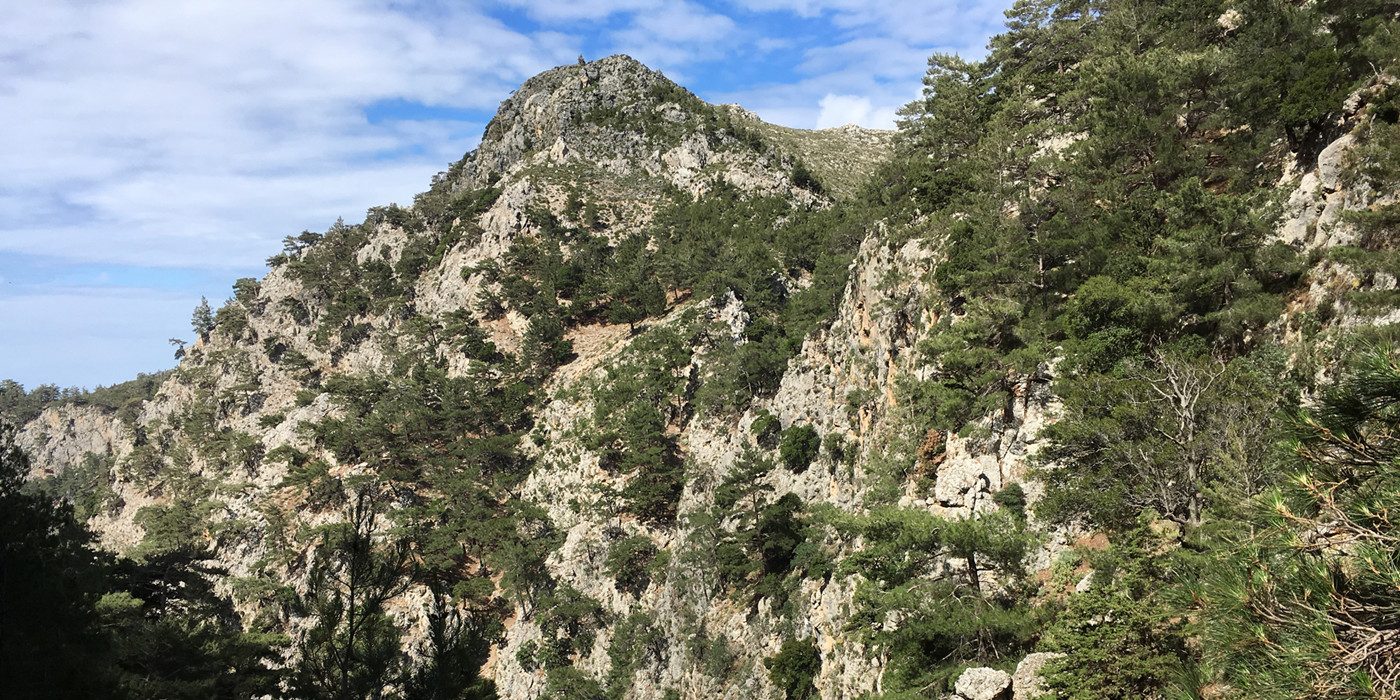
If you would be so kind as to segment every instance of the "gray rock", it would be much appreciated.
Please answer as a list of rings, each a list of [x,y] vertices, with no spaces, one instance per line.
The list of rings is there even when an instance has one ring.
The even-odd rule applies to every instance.
[[[969,700],[1009,700],[1012,696],[1012,676],[1006,672],[985,667],[969,668],[959,677],[955,684],[955,691],[961,696]]]
[[[1094,575],[1094,571],[1091,570],[1075,585],[1075,593],[1083,593],[1088,591],[1092,586]]]
[[[1045,681],[1041,674],[1044,667],[1050,660],[1065,656],[1060,653],[1051,653],[1039,652],[1030,654],[1019,663],[1016,670],[1012,675],[1013,695],[1014,700],[1032,700],[1047,692]]]
[[[1347,134],[1329,144],[1318,156],[1318,174],[1321,187],[1328,192],[1335,191],[1340,188],[1344,157],[1356,140],[1352,135]]]

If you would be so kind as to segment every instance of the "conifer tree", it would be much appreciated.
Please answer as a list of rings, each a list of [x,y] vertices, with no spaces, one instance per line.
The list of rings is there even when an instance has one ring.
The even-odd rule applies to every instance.
[[[300,660],[293,676],[292,686],[300,697],[328,700],[366,700],[379,697],[383,689],[396,681],[401,668],[401,631],[387,613],[386,603],[405,592],[411,582],[412,557],[406,541],[382,543],[376,529],[379,521],[378,500],[371,486],[361,486],[356,495],[347,522],[330,527],[324,532],[309,579],[307,592],[298,601],[297,611],[311,618],[312,624],[299,644]]]
[[[1214,544],[1215,558],[1202,585],[1193,591],[1205,632],[1207,665],[1220,679],[1252,698],[1396,697],[1400,692],[1400,556],[1395,543],[1400,531],[1395,514],[1400,511],[1400,356],[1393,347],[1380,346],[1365,353],[1340,383],[1327,392],[1319,403],[1296,418],[1295,469],[1280,490],[1258,500],[1246,518]]]

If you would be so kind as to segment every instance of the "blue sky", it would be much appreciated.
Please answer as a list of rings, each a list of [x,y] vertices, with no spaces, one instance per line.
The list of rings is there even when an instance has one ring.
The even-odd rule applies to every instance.
[[[174,366],[169,338],[190,338],[189,314],[202,295],[219,306],[238,277],[260,277],[284,235],[323,230],[338,217],[357,223],[370,206],[408,202],[441,170],[474,147],[499,102],[526,78],[554,65],[627,52],[713,103],[739,103],[771,122],[805,129],[851,124],[890,129],[896,108],[917,96],[928,56],[938,50],[979,58],[1012,0],[950,0],[874,3],[861,0],[736,0],[705,3],[656,0],[497,0],[478,2],[419,0],[53,0],[0,4],[0,297],[0,378],[91,388]]]

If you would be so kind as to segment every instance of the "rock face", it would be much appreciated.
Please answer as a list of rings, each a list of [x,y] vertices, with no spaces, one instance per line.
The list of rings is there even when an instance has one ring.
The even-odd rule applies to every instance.
[[[1352,132],[1342,134],[1319,152],[1315,169],[1300,173],[1293,169],[1286,173],[1280,188],[1291,187],[1276,234],[1276,239],[1300,249],[1314,249],[1355,243],[1358,233],[1357,227],[1343,217],[1345,213],[1365,210],[1394,203],[1396,199],[1394,193],[1375,192],[1364,179],[1351,177],[1355,152],[1360,140],[1358,134],[1370,121],[1357,118],[1370,99],[1380,94],[1394,81],[1390,77],[1375,79],[1372,85],[1357,91],[1347,100],[1345,111],[1346,123],[1356,127]]]
[[[730,513],[704,529],[720,485],[753,456],[778,464],[752,484],[774,502],[788,495],[844,515],[864,513],[877,485],[888,502],[952,519],[997,510],[993,494],[1017,482],[1033,503],[1039,488],[1026,480],[1040,429],[1055,418],[1053,361],[1015,378],[1005,404],[958,435],[943,434],[910,417],[902,387],[940,371],[919,349],[939,324],[959,321],[937,298],[931,274],[945,255],[937,231],[889,231],[882,223],[864,232],[838,305],[788,362],[775,391],[730,414],[705,415],[695,409],[697,385],[715,347],[747,344],[759,320],[732,291],[700,299],[672,289],[665,310],[638,326],[590,318],[567,331],[574,354],[535,387],[540,393],[521,451],[533,466],[508,495],[545,514],[560,544],[545,557],[540,572],[597,606],[566,660],[590,681],[621,684],[628,699],[780,697],[764,666],[790,640],[809,641],[821,660],[813,681],[824,700],[882,693],[885,651],[867,646],[853,622],[861,576],[835,573],[796,580],[781,596],[736,596],[717,580],[715,557],[701,546]],[[503,288],[500,269],[517,244],[537,239],[587,199],[594,221],[586,225],[610,245],[646,228],[671,192],[697,194],[728,186],[748,197],[778,197],[794,212],[820,210],[832,200],[792,181],[797,158],[841,157],[813,163],[813,171],[858,170],[871,162],[847,151],[888,148],[888,137],[857,128],[829,129],[816,136],[764,125],[736,109],[717,110],[630,58],[621,56],[542,72],[504,102],[477,150],[451,166],[411,210],[383,209],[360,227],[337,227],[222,308],[218,329],[193,344],[177,372],[148,402],[120,413],[89,406],[52,407],[22,429],[21,443],[34,457],[36,478],[96,467],[112,493],[91,520],[106,547],[125,552],[143,541],[142,508],[168,506],[196,481],[210,522],[199,534],[233,577],[302,586],[314,544],[292,537],[338,518],[285,488],[299,453],[339,480],[368,473],[368,459],[338,461],[311,428],[345,412],[324,389],[325,382],[350,377],[403,378],[398,359],[410,350],[432,359],[451,378],[483,371],[446,329],[465,312],[499,351],[514,352],[525,344],[531,323],[523,309],[507,305],[489,318],[474,311]],[[668,330],[685,339],[685,358],[668,378],[681,386],[664,428],[686,466],[675,524],[658,526],[609,505],[629,484],[587,432],[594,427],[597,389],[659,332]],[[550,678],[538,650],[560,636],[531,601],[499,595],[507,628],[486,669],[505,700],[540,698]],[[1316,171],[1300,176],[1280,239],[1302,247],[1341,241],[1336,211],[1370,199],[1346,186],[1347,140],[1329,146]],[[332,298],[296,273],[320,253],[337,249],[363,286],[369,270],[400,269],[426,238],[420,221],[433,212],[454,236],[434,240],[396,305],[354,304],[355,298]],[[1022,700],[1039,692],[1039,671],[1053,654],[1032,654],[1011,674],[988,668],[968,669],[955,689],[965,700]],[[823,438],[822,448],[805,469],[781,465],[781,449],[760,443],[751,430],[762,411],[786,428],[806,425]],[[610,570],[610,552],[622,541],[643,541],[666,555],[633,586],[621,585]],[[424,590],[414,590],[392,608],[403,626],[422,631]],[[785,297],[813,283],[805,275],[779,270],[772,273],[773,295]],[[1045,570],[1072,533],[1050,532],[1032,565]],[[482,194],[480,210],[432,212],[434,201]],[[842,556],[865,546],[858,539],[832,536],[822,544]],[[268,601],[238,600],[239,612],[251,620]],[[759,131],[791,147],[753,146]],[[939,560],[945,572],[966,568],[967,561]],[[893,485],[876,483],[889,472],[907,475]],[[403,503],[440,494],[402,493]]]
[[[308,428],[342,413],[322,387],[335,377],[396,377],[396,359],[408,351],[428,353],[458,377],[474,372],[472,360],[435,335],[454,312],[475,309],[482,295],[501,292],[497,267],[518,241],[535,239],[580,196],[587,199],[601,234],[613,243],[646,227],[671,190],[696,195],[723,184],[749,197],[781,197],[796,211],[829,207],[827,196],[793,184],[794,149],[757,143],[756,133],[776,135],[811,158],[845,153],[840,161],[814,162],[813,171],[857,174],[879,158],[849,155],[863,148],[888,148],[888,135],[852,127],[812,135],[765,125],[749,116],[716,109],[628,57],[616,56],[582,66],[558,67],[529,80],[501,106],[478,148],[442,174],[413,209],[378,209],[362,226],[334,228],[240,293],[220,314],[216,330],[192,344],[179,368],[151,399],[122,414],[88,406],[51,407],[21,431],[39,478],[93,468],[112,493],[90,521],[105,546],[122,553],[143,543],[142,509],[167,507],[196,487],[209,521],[199,534],[231,577],[302,587],[314,541],[295,535],[340,518],[336,511],[307,502],[285,487],[295,453],[317,459],[340,480],[366,473],[366,463],[338,463]],[[880,454],[899,429],[894,404],[899,382],[915,373],[915,345],[937,317],[925,305],[926,281],[939,253],[916,243],[887,246],[883,231],[871,230],[861,247],[833,322],[807,339],[774,393],[739,416],[695,418],[693,406],[681,406],[671,430],[692,474],[680,499],[681,524],[665,528],[602,512],[600,494],[626,484],[602,465],[599,452],[579,436],[593,416],[590,392],[647,334],[593,321],[568,331],[575,355],[546,381],[524,451],[536,464],[516,495],[546,512],[563,541],[545,562],[550,577],[600,605],[593,643],[576,651],[571,666],[600,683],[615,673],[613,651],[634,634],[622,621],[642,618],[663,641],[639,658],[623,681],[631,698],[758,697],[776,693],[763,664],[789,639],[811,640],[822,657],[816,684],[825,699],[878,692],[884,660],[847,631],[857,579],[837,576],[801,580],[780,611],[768,597],[750,603],[713,586],[713,561],[686,559],[698,532],[686,518],[711,508],[715,487],[755,445],[749,428],[758,410],[772,411],[784,426],[809,425],[849,446],[852,466],[824,456],[799,474],[781,467],[762,478],[773,499],[792,493],[811,503],[858,511],[868,484],[863,455]],[[485,208],[441,223],[442,228],[464,228],[412,280],[400,307],[365,305],[333,324],[326,321],[344,303],[297,272],[298,266],[353,261],[352,275],[372,269],[399,269],[425,235],[420,224],[435,200],[490,192]],[[528,603],[516,602],[506,618],[506,636],[487,667],[502,698],[525,700],[543,694],[548,674],[525,653],[546,639],[542,619]],[[984,494],[1018,474],[1017,417],[995,426],[996,438],[962,445],[947,467],[949,475],[984,474],[979,491],[924,508],[965,512],[988,506]],[[703,370],[706,343],[744,344],[754,319],[732,292],[717,299],[673,300],[674,308],[647,328],[722,328],[696,345],[691,374]],[[607,569],[610,547],[625,537],[645,537],[672,558],[639,590],[623,590]],[[530,325],[518,308],[480,325],[503,352],[519,348]],[[415,590],[390,607],[405,628],[422,631],[424,591]],[[236,598],[238,610],[252,620],[267,601]],[[775,281],[785,295],[811,282],[778,274]]]
[[[742,189],[763,194],[794,194],[810,202],[816,197],[795,192],[787,172],[792,164],[730,149],[702,131],[701,123],[716,112],[668,79],[627,56],[613,56],[592,63],[557,67],[531,78],[500,106],[498,113],[488,125],[480,147],[444,175],[454,190],[484,188],[537,165],[574,166],[587,170],[599,166],[634,185],[655,186],[649,179],[658,178],[691,193],[702,191],[715,172]]]
[[[958,679],[955,684],[955,691],[962,698],[969,700],[1009,700],[1012,696],[1012,676],[1003,671],[983,667],[967,669]]]
[[[1310,249],[1319,247],[1348,244],[1355,239],[1356,231],[1342,220],[1343,211],[1363,209],[1375,196],[1365,188],[1349,188],[1345,186],[1342,176],[1345,157],[1356,141],[1354,136],[1346,134],[1330,144],[1319,155],[1317,168],[1302,175],[1285,206],[1285,218],[1278,232],[1279,239],[1294,246]]]
[[[24,427],[18,443],[32,458],[34,469],[31,479],[51,475],[62,466],[80,462],[90,454],[101,459],[118,455],[120,450],[131,441],[128,428],[117,417],[115,412],[96,407],[79,405],[46,411]]]
[[[1038,652],[1028,655],[1018,665],[1011,678],[1014,691],[1014,700],[1035,700],[1048,691],[1041,672],[1049,661],[1064,656],[1063,654]]]
[[[1302,251],[1311,251],[1319,260],[1304,273],[1305,291],[1294,298],[1271,329],[1286,345],[1300,343],[1324,345],[1334,342],[1340,334],[1362,327],[1388,325],[1400,322],[1400,312],[1385,306],[1378,311],[1356,301],[1367,296],[1393,293],[1400,281],[1387,271],[1368,269],[1336,256],[1322,254],[1337,246],[1356,246],[1367,250],[1388,247],[1384,241],[1368,241],[1356,216],[1396,205],[1400,199],[1394,191],[1376,191],[1362,173],[1361,162],[1373,122],[1364,115],[1368,104],[1396,82],[1391,76],[1379,76],[1369,85],[1354,92],[1345,103],[1343,124],[1348,129],[1319,152],[1315,169],[1299,173],[1296,168],[1287,170],[1279,188],[1288,193],[1274,239]],[[1317,381],[1326,381],[1327,367],[1318,367]]]

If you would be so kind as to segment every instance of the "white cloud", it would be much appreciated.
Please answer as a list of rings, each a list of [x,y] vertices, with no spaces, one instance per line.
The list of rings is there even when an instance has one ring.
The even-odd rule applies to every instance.
[[[803,17],[829,16],[833,24],[844,29],[866,28],[868,33],[878,33],[914,45],[954,45],[976,53],[991,31],[998,29],[1004,21],[1004,12],[1010,3],[1004,0],[933,0],[922,2],[870,2],[866,0],[733,0],[734,4],[756,12],[791,12]]]
[[[918,97],[928,58],[934,52],[957,53],[972,58],[982,57],[987,38],[1003,26],[1003,12],[1011,0],[947,0],[913,3],[871,3],[864,0],[731,0],[731,4],[748,13],[770,13],[776,22],[787,13],[826,23],[833,29],[825,41],[806,44],[796,67],[800,80],[754,85],[722,95],[722,101],[741,103],[770,121],[798,128],[822,128],[849,122],[875,128],[893,128],[900,107]]]
[[[890,129],[895,127],[896,107],[875,107],[867,97],[828,94],[819,101],[819,111],[815,126],[819,129],[854,124],[868,128]]]
[[[560,23],[582,20],[600,20],[619,13],[630,13],[654,8],[666,4],[659,0],[503,0],[501,4],[524,10],[529,17],[541,22]]]
[[[814,76],[821,76],[829,82],[838,82],[855,89],[869,89],[891,80],[903,83],[918,83],[927,66],[930,49],[910,45],[885,37],[860,37],[838,44],[810,48],[805,53],[799,69]]]
[[[297,3],[250,3],[227,0],[178,3],[133,0],[107,3],[15,3],[0,10],[0,109],[7,117],[0,144],[0,250],[40,252],[83,259],[166,265],[246,265],[267,257],[267,242],[285,235],[287,211],[304,210],[322,220],[332,205],[351,218],[390,195],[406,200],[427,185],[429,177],[474,144],[480,125],[398,122],[367,124],[362,110],[377,101],[390,99],[486,111],[523,79],[576,53],[570,39],[556,33],[526,36],[472,10],[420,18],[376,4],[313,0]]]
[[[0,255],[36,255],[63,264],[160,266],[200,271],[194,277],[215,278],[257,270],[286,234],[323,229],[340,216],[354,222],[371,205],[411,201],[435,173],[473,146],[498,102],[531,75],[588,51],[626,52],[690,87],[703,90],[706,76],[725,87],[703,93],[719,102],[738,102],[776,123],[808,128],[846,123],[888,128],[898,106],[916,97],[926,58],[936,47],[976,54],[1009,0],[874,4],[861,0],[731,0],[728,4],[647,0],[485,0],[458,4],[441,0],[198,0],[52,0],[0,3]],[[63,383],[107,383],[168,364],[164,339],[183,330],[196,297],[127,287],[28,289],[5,282],[0,304],[0,374]],[[464,110],[448,119],[388,118],[369,123],[367,106],[406,103]],[[778,68],[771,77],[751,70],[770,61]],[[794,25],[813,22],[821,29],[800,35]],[[228,292],[221,282],[211,300]]]
[[[735,30],[735,22],[726,15],[709,12],[688,3],[671,3],[662,11],[637,16],[634,23],[636,31],[645,33],[654,39],[669,42],[683,42],[687,43],[720,41]]]
[[[676,71],[690,65],[722,58],[736,45],[737,25],[731,18],[690,3],[672,2],[657,10],[635,15],[626,27],[611,34],[610,39],[616,50],[628,54],[654,68],[669,70],[674,81],[684,74]]]
[[[210,289],[172,292],[113,284],[93,287],[5,284],[0,299],[0,375],[25,382],[90,385],[120,381],[171,364],[166,338],[188,334],[189,312],[201,293],[222,300],[233,277],[259,269],[284,235],[323,229],[341,215],[354,222],[370,205],[410,201],[437,172],[474,145],[484,124],[458,121],[385,120],[371,125],[364,109],[383,100],[465,109],[484,118],[525,78],[577,55],[578,39],[558,32],[521,33],[476,10],[370,1],[312,0],[288,3],[225,0],[173,3],[156,0],[0,3],[0,175],[0,256],[41,255],[55,279],[76,278],[74,264],[131,265],[224,271],[193,276],[222,279]]]

